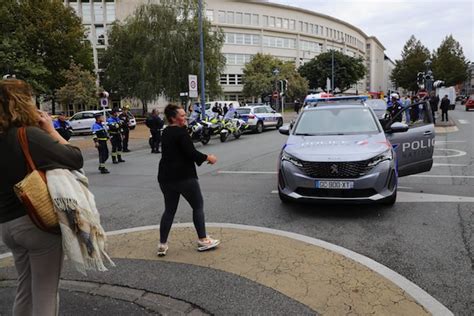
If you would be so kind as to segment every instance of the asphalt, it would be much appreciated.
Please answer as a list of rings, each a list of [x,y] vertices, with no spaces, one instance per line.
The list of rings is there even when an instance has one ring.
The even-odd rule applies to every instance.
[[[169,254],[162,259],[155,255],[159,227],[141,227],[136,229],[117,231],[109,235],[108,250],[117,266],[104,273],[91,273],[85,277],[72,270],[67,261],[62,275],[60,315],[97,315],[101,314],[132,315],[158,314],[163,315],[251,315],[330,315],[353,314],[402,315],[449,315],[450,311],[416,285],[390,269],[364,256],[306,236],[245,226],[220,224],[210,225],[209,233],[223,242],[218,249],[202,253],[196,251],[194,231],[190,225],[177,225],[172,229]],[[0,315],[11,315],[16,274],[11,257],[0,255]],[[117,204],[116,208],[121,210],[132,209],[139,196],[124,194],[129,203]],[[135,148],[145,148],[146,140],[142,136],[137,138]],[[437,133],[451,132],[443,129],[455,127],[454,121],[451,126],[437,126]],[[129,186],[143,186],[146,195],[148,183],[128,183]],[[246,185],[247,189],[255,184],[250,180]],[[228,216],[229,223],[237,221]],[[115,175],[110,174],[113,183]],[[156,192],[154,185],[150,192]],[[106,190],[114,191],[113,186]],[[140,130],[145,136],[147,131]],[[393,253],[386,254],[393,257]]]

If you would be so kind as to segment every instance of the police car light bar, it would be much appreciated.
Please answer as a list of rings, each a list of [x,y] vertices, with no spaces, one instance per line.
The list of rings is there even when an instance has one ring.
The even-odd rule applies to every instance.
[[[335,103],[351,101],[354,102],[359,102],[361,103],[367,101],[369,97],[367,96],[350,96],[328,97],[315,97],[310,95],[308,96],[307,96],[304,102],[309,105],[314,106],[316,106],[318,102],[319,103]]]

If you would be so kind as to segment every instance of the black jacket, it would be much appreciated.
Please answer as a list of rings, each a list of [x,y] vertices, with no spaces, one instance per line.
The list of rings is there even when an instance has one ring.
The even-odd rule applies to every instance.
[[[450,100],[448,98],[444,98],[441,100],[441,104],[440,107],[442,111],[448,111],[450,104]]]
[[[151,130],[159,130],[163,128],[164,124],[163,120],[158,116],[153,116],[151,115],[146,119],[145,123],[147,127]]]

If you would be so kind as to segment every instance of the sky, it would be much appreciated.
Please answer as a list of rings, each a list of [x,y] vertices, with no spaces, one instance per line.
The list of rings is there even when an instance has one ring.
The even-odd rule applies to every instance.
[[[461,44],[465,57],[474,63],[474,0],[410,0],[333,0],[329,1],[315,0],[270,0],[269,2],[279,3],[306,9],[331,16],[347,22],[360,29],[369,36],[375,36],[386,48],[385,54],[394,61],[400,59],[403,47],[412,34],[426,47],[432,52],[438,48],[445,37],[451,34]]]

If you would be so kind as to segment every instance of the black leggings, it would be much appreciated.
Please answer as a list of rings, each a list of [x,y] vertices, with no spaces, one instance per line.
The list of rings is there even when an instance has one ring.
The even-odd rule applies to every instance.
[[[179,201],[180,195],[183,195],[193,209],[193,222],[199,238],[206,238],[205,219],[203,208],[203,199],[200,188],[199,183],[197,179],[192,178],[176,182],[166,183],[160,183],[160,187],[163,193],[165,201],[165,210],[160,222],[160,243],[166,243],[175,216]]]

